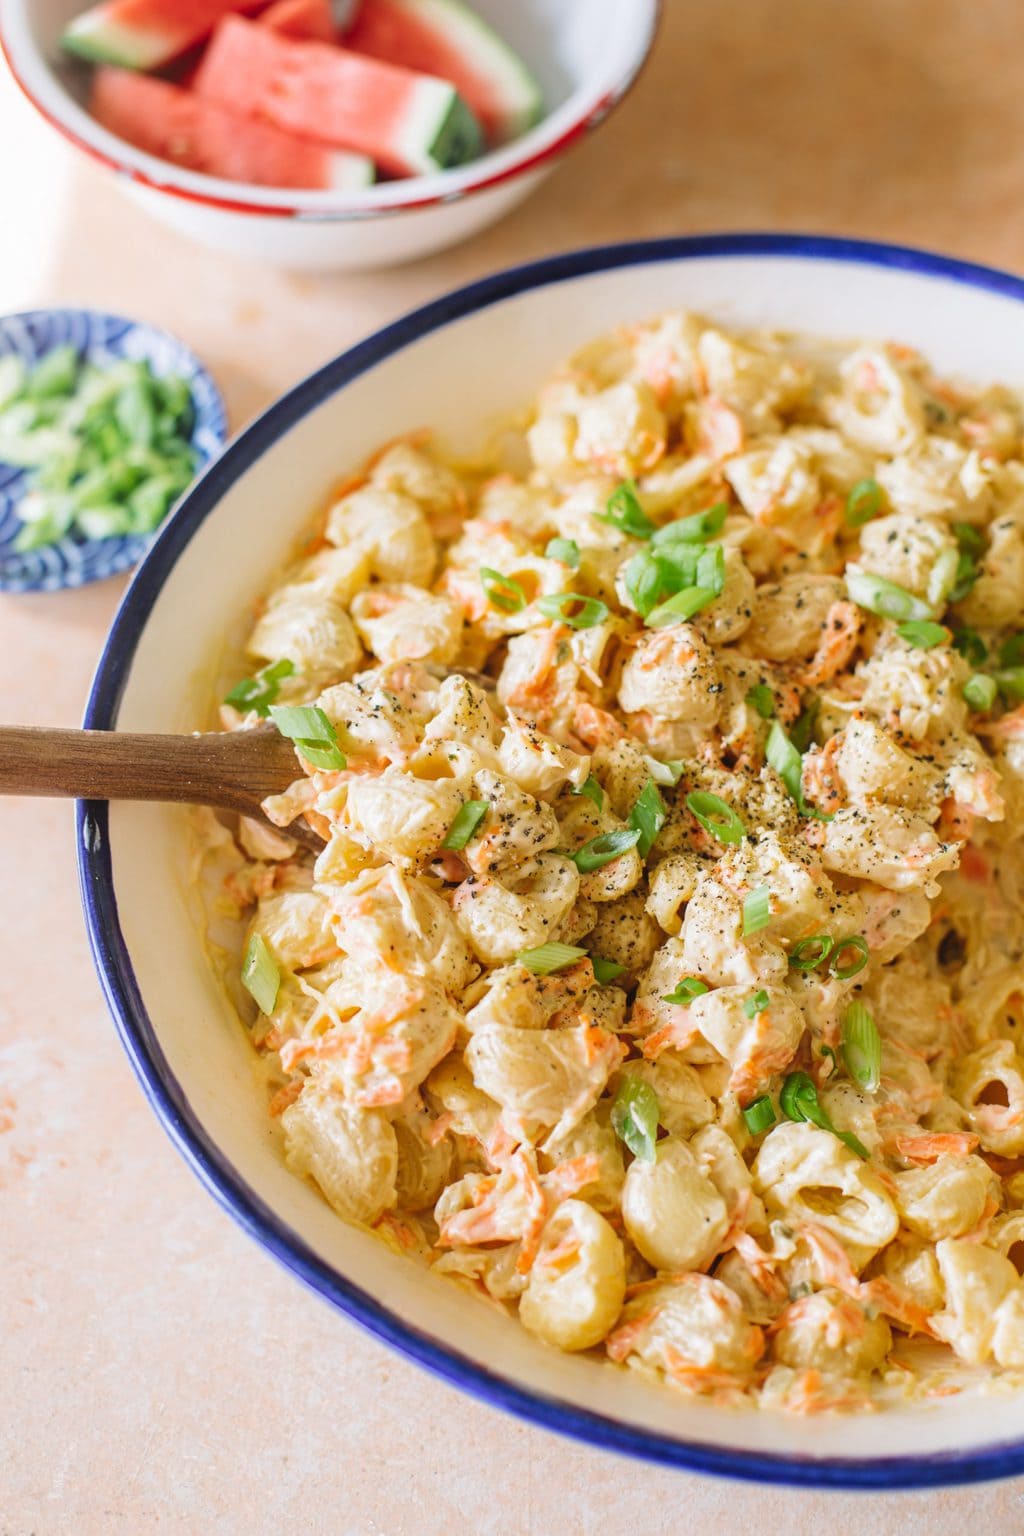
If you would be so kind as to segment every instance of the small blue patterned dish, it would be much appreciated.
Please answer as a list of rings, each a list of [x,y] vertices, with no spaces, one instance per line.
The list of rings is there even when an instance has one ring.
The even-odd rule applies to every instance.
[[[71,345],[88,361],[102,368],[120,359],[147,360],[156,375],[178,374],[190,384],[196,417],[190,443],[197,456],[199,471],[220,452],[228,435],[225,408],[218,387],[196,357],[176,338],[148,325],[112,315],[80,309],[52,309],[0,317],[0,356],[15,351],[31,365],[57,346]],[[81,585],[127,571],[138,563],[159,533],[91,539],[71,534],[52,546],[19,553],[12,547],[22,524],[17,510],[30,478],[26,472],[0,463],[0,592],[17,593],[58,590]]]

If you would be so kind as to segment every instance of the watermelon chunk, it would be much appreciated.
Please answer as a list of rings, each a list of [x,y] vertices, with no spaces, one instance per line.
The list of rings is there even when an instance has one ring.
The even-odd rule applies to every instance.
[[[259,10],[261,0],[106,0],[75,18],[65,30],[61,41],[66,49],[87,59],[145,71],[159,69],[208,37],[225,14]]]
[[[451,81],[480,121],[489,145],[500,145],[524,133],[540,119],[543,109],[540,87],[520,58],[482,18],[459,0],[363,0],[351,26],[344,35],[344,45],[354,51]]]
[[[481,133],[476,118],[450,83],[321,43],[294,42],[238,17],[227,17],[219,25],[196,73],[195,90],[204,98],[240,115],[261,119],[287,131],[371,156],[383,170],[399,175],[418,175],[465,163],[481,152]]]
[[[295,40],[332,42],[336,41],[337,35],[330,0],[277,0],[259,17],[261,24]]]
[[[374,180],[374,162],[362,156],[342,153],[259,122],[238,117],[176,85],[135,72],[107,66],[96,71],[90,103],[91,112],[104,128],[149,154],[199,172],[232,181],[274,187],[322,190],[363,188]]]

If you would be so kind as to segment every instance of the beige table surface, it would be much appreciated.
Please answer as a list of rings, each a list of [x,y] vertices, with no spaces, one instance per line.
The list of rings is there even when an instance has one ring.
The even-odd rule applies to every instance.
[[[653,1536],[685,1530],[920,1536],[1024,1532],[1024,1482],[922,1495],[850,1496],[774,1491],[695,1478],[597,1454],[481,1408],[387,1352],[302,1290],[223,1215],[178,1158],[143,1100],[113,1033],[91,965],[78,904],[70,807],[54,803],[0,801],[0,1530],[1,1536],[303,1533],[377,1536]],[[303,280],[204,253],[149,223],[102,173],[71,158],[0,80],[0,313],[31,303],[85,302],[146,317],[174,330],[206,356],[224,386],[235,428],[312,367],[409,306],[499,266],[570,246],[632,236],[731,228],[813,229],[916,242],[1024,271],[1024,12],[1016,0],[673,0],[657,56],[632,100],[520,212],[467,246],[404,271]],[[0,598],[0,719],[75,724],[121,582],[56,596]]]

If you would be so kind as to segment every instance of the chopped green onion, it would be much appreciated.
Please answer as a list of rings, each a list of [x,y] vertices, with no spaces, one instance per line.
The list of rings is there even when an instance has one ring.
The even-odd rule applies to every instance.
[[[793,947],[789,955],[789,964],[792,968],[805,972],[814,971],[831,953],[835,943],[828,934],[819,934],[800,939]]]
[[[338,744],[335,728],[322,709],[317,706],[272,706],[267,711],[282,735],[292,740],[303,756],[316,767],[327,769],[345,769],[346,759]]]
[[[672,993],[663,996],[661,1001],[685,1007],[690,1005],[696,997],[706,994],[709,990],[708,985],[698,978],[690,975],[682,978]]]
[[[480,580],[490,603],[501,611],[510,614],[519,612],[527,606],[526,595],[521,585],[516,581],[491,568],[481,567],[479,571]]]
[[[829,974],[838,980],[848,980],[862,971],[868,963],[870,956],[869,944],[861,935],[853,934],[836,940],[829,964]],[[840,964],[841,957],[848,950],[853,950],[857,957],[844,965]]]
[[[866,1161],[870,1154],[860,1141],[851,1133],[837,1131],[824,1107],[820,1104],[815,1086],[811,1078],[804,1072],[793,1072],[786,1077],[780,1095],[780,1105],[787,1118],[795,1122],[809,1122],[835,1135],[860,1157]]]
[[[719,596],[724,589],[726,576],[724,549],[719,545],[715,545],[701,551],[697,564],[695,580],[696,587],[713,591]]]
[[[851,600],[860,607],[880,617],[897,621],[916,620],[930,620],[933,616],[932,606],[895,583],[855,565],[849,565],[846,571],[846,585]]]
[[[752,707],[763,719],[771,719],[775,713],[775,698],[771,689],[766,684],[758,684],[749,689],[746,695],[746,703]]]
[[[743,913],[742,932],[745,937],[767,927],[771,919],[770,904],[770,894],[768,885],[761,885],[749,893],[743,901]]]
[[[985,547],[985,540],[980,530],[973,525],[962,522],[953,522],[952,531],[961,550],[973,555],[980,555],[984,553]]]
[[[860,527],[875,518],[882,509],[882,489],[874,478],[865,478],[856,483],[849,492],[846,501],[845,516],[848,527]]]
[[[620,964],[605,958],[591,956],[591,963],[593,968],[595,980],[598,985],[605,985],[625,974],[626,968]]]
[[[914,647],[926,650],[947,642],[950,638],[950,631],[940,624],[928,620],[918,621],[913,620],[897,625],[897,632],[901,638]]]
[[[980,673],[974,673],[963,685],[963,697],[973,710],[984,713],[992,709],[998,691],[998,684],[994,678]]]
[[[604,622],[609,616],[609,608],[603,601],[573,593],[561,593],[538,598],[535,603],[536,609],[547,618],[567,625],[576,630],[588,629]]]
[[[603,808],[604,800],[604,791],[594,775],[590,774],[581,786],[572,790],[572,794],[578,796],[584,796],[592,801],[599,811]]]
[[[680,760],[670,760],[664,763],[648,756],[647,761],[651,777],[657,784],[668,787],[676,785],[682,776],[685,766],[684,762]]]
[[[623,1079],[612,1105],[611,1124],[616,1135],[639,1160],[654,1163],[656,1156],[656,1140],[660,1111],[657,1095],[649,1083],[635,1074],[626,1074]]]
[[[241,974],[241,980],[264,1014],[270,1015],[275,1007],[280,983],[280,973],[268,946],[260,934],[253,931],[249,939],[245,953]]]
[[[937,558],[929,574],[926,589],[926,598],[935,609],[940,610],[946,606],[957,578],[960,557],[955,550],[946,549]]]
[[[672,590],[672,571],[669,565],[644,549],[634,555],[626,565],[623,576],[623,584],[630,604],[641,617],[646,618],[657,605],[665,590]]]
[[[648,781],[630,812],[629,825],[637,831],[639,836],[637,846],[641,858],[646,859],[664,823],[667,814],[664,802],[653,780]]]
[[[719,592],[709,588],[692,586],[685,589],[652,610],[647,617],[647,625],[652,628],[666,627],[688,620],[708,606],[717,598]]]
[[[224,702],[240,711],[252,711],[265,718],[279,693],[281,681],[295,673],[295,666],[290,660],[282,659],[261,669],[254,677],[243,679],[226,695]]]
[[[560,537],[550,539],[545,551],[546,558],[553,559],[574,569],[578,568],[580,561],[580,550],[576,540]]]
[[[829,1081],[838,1069],[838,1059],[834,1050],[828,1044],[821,1044],[820,1051],[823,1060],[827,1059],[830,1064]]]
[[[743,1007],[745,1014],[750,1018],[754,1018],[768,1007],[770,1000],[769,994],[765,989],[761,989],[744,1002]]]
[[[776,720],[772,723],[766,743],[766,759],[782,780],[790,795],[801,809],[806,805],[802,787],[802,757],[790,740],[780,723]]]
[[[592,514],[595,518],[612,526],[628,536],[648,540],[655,531],[655,526],[645,514],[638,500],[635,483],[626,481],[618,487],[606,501],[606,511]]]
[[[813,697],[790,729],[789,736],[791,742],[801,754],[807,751],[815,735],[820,711],[820,698]]]
[[[460,851],[465,848],[488,811],[489,802],[471,800],[462,805],[441,845],[442,849]]]
[[[952,631],[953,636],[952,643],[955,650],[967,660],[968,664],[976,668],[984,664],[988,657],[988,648],[977,630],[969,627],[963,627]]]
[[[548,975],[572,965],[587,955],[584,949],[553,941],[541,946],[518,953],[515,958],[516,962],[524,966],[535,975]]]
[[[1003,640],[998,653],[998,665],[1002,668],[1015,668],[1024,663],[1024,633],[1018,632]]]
[[[706,832],[725,844],[739,844],[746,835],[746,828],[738,815],[726,802],[716,795],[705,791],[693,791],[686,796],[686,807]]]
[[[657,548],[667,547],[677,543],[702,543],[718,534],[724,525],[728,512],[728,504],[718,503],[700,512],[684,517],[661,527],[653,535],[652,542]]]
[[[777,1116],[771,1098],[765,1093],[754,1100],[742,1110],[743,1119],[749,1132],[752,1136],[757,1136],[776,1123]]]
[[[867,1092],[874,1093],[880,1084],[881,1062],[881,1040],[877,1026],[871,1014],[864,1004],[855,1000],[847,1008],[842,1029],[841,1047],[844,1060],[851,1077]]]
[[[997,669],[993,675],[1000,692],[1011,700],[1018,700],[1024,697],[1024,665]]]
[[[630,850],[640,841],[641,831],[621,829],[614,831],[603,833],[590,840],[570,856],[581,874],[585,874],[598,870]]]
[[[948,599],[949,603],[956,603],[963,599],[971,589],[978,578],[979,570],[975,555],[983,550],[984,544],[977,532],[967,524],[954,525],[954,530],[957,534],[959,553],[949,586]],[[964,530],[970,535],[966,539],[962,535]]]

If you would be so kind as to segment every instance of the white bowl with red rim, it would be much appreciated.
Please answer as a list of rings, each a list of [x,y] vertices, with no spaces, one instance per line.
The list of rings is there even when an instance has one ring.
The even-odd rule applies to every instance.
[[[472,5],[516,49],[539,80],[547,109],[540,123],[522,137],[462,167],[347,192],[278,190],[219,180],[155,158],[107,132],[86,111],[89,69],[62,55],[59,39],[68,21],[87,7],[79,0],[5,0],[0,10],[0,43],[19,86],[44,117],[71,142],[120,175],[133,196],[156,217],[185,234],[215,248],[300,270],[355,269],[403,263],[460,241],[499,218],[526,197],[570,146],[601,122],[630,89],[654,43],[661,0],[569,0],[472,0]]]

